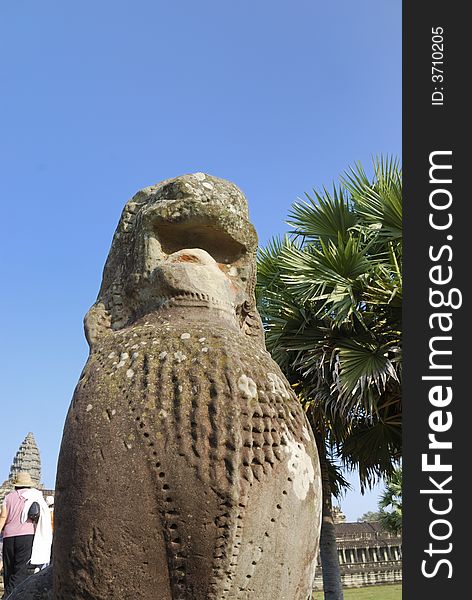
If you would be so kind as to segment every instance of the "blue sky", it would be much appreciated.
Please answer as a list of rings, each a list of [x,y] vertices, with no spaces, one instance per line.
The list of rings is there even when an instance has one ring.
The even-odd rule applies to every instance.
[[[325,2],[318,0],[161,1],[151,0],[80,2],[17,0],[0,4],[0,194],[3,220],[0,265],[2,332],[0,351],[0,481],[7,477],[12,457],[28,431],[34,431],[41,452],[44,484],[54,486],[56,462],[65,415],[88,350],[82,330],[82,318],[96,297],[111,239],[124,202],[140,188],[185,173],[202,171],[235,181],[249,198],[250,213],[263,246],[272,235],[288,230],[284,222],[292,201],[314,187],[328,185],[358,159],[368,165],[373,154],[401,154],[401,0],[369,0]],[[349,492],[341,505],[351,520],[376,507],[378,490],[364,497]]]

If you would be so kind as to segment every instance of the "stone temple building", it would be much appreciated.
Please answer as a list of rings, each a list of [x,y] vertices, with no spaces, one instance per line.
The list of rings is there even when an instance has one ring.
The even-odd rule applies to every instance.
[[[402,581],[402,536],[389,533],[382,529],[378,522],[345,522],[344,516],[339,509],[334,510],[336,539],[343,588],[399,583]],[[318,564],[315,582],[315,590],[322,590],[322,577],[321,566],[318,559]]]
[[[21,444],[13,460],[8,478],[0,486],[0,503],[2,502],[5,495],[13,489],[13,483],[17,475],[21,471],[25,471],[29,472],[34,483],[37,488],[43,491],[43,495],[54,495],[52,490],[45,490],[41,482],[41,464],[40,455],[33,433],[29,432]]]

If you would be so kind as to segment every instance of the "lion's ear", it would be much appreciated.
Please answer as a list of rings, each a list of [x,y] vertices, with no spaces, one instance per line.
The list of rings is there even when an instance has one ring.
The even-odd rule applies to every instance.
[[[255,303],[245,302],[242,307],[241,316],[241,331],[250,337],[256,338],[261,345],[265,348],[265,341],[264,330],[261,318],[256,307]]]
[[[102,302],[96,302],[89,310],[85,316],[84,321],[84,329],[86,338],[91,350],[105,336],[111,332],[111,316]]]

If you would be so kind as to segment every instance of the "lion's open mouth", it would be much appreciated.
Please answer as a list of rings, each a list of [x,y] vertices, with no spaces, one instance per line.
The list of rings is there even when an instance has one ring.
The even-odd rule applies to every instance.
[[[246,248],[225,231],[212,225],[196,224],[191,222],[171,223],[157,220],[154,224],[153,228],[157,238],[161,244],[162,250],[165,254],[170,255],[187,248],[198,248],[206,251],[218,263],[230,264],[239,260],[246,252]]]

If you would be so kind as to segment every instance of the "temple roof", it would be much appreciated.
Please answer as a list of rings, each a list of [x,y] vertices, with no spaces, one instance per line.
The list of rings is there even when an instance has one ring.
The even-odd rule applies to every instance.
[[[334,524],[336,538],[338,543],[345,541],[362,540],[389,540],[396,539],[401,540],[401,534],[398,535],[385,531],[378,522],[344,522]]]

